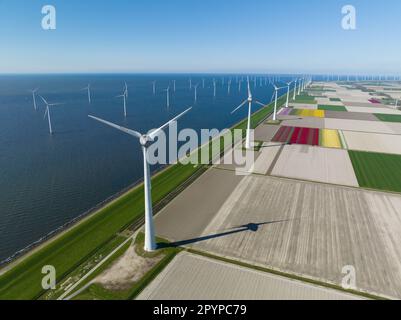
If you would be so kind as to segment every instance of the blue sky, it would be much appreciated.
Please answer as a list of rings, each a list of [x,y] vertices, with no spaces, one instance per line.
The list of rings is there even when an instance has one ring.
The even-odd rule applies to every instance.
[[[332,0],[169,0],[88,0],[84,1],[72,0],[0,0],[0,37],[2,45],[0,52],[0,73],[95,72],[229,72],[336,73],[378,73],[401,74],[401,50],[399,14],[401,10],[401,0],[351,0],[346,1]],[[57,31],[44,31],[41,27],[41,7],[47,4],[55,5],[57,12]],[[347,32],[341,28],[341,7],[347,4],[355,5],[357,12],[357,30]]]

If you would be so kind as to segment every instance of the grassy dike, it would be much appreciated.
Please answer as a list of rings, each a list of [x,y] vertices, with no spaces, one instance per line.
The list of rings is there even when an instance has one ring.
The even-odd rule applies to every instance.
[[[144,212],[143,191],[143,185],[141,184],[104,207],[88,218],[73,226],[61,235],[50,241],[37,250],[23,258],[14,266],[0,277],[0,299],[12,300],[16,299],[23,300],[36,299],[45,293],[41,285],[43,275],[41,271],[43,266],[48,265],[55,266],[57,273],[57,281],[59,282],[66,277],[77,268],[100,248],[116,237],[116,235],[141,218]],[[161,202],[170,194],[175,191],[204,166],[199,166],[176,164],[168,167],[158,174],[152,177],[152,198],[155,205]],[[252,115],[252,127],[254,128],[273,112],[273,103],[269,104]],[[246,119],[231,129],[246,129]],[[279,106],[285,103],[286,94],[277,101]]]

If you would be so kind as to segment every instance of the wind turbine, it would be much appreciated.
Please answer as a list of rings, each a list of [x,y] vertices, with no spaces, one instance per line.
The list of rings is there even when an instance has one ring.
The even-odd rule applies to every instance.
[[[231,78],[228,82],[228,95],[230,95],[231,85],[232,82]]]
[[[241,88],[242,80],[241,78],[238,82],[238,91],[241,92]]]
[[[37,89],[30,90],[32,94],[33,102],[34,109],[35,111],[37,110],[36,97],[36,93],[39,89],[40,88],[35,88]]]
[[[154,81],[152,82],[153,86],[153,95],[157,94],[156,93],[156,81]]]
[[[275,91],[275,101],[274,108],[273,121],[276,121],[277,108],[278,96],[278,92],[281,88],[282,89],[286,87],[278,87],[274,84],[273,84]]]
[[[189,82],[189,89],[192,90],[192,80],[190,77]]]
[[[287,109],[289,105],[289,99],[290,89],[290,85],[291,85],[293,81],[286,83],[287,85],[288,90],[287,92],[286,107]]]
[[[296,98],[297,86],[298,79],[295,79],[294,83],[295,81],[295,83],[293,95],[293,99],[295,102]]]
[[[186,110],[159,128],[151,131],[147,134],[142,134],[138,132],[115,124],[93,116],[89,115],[89,117],[95,120],[119,130],[132,136],[138,138],[142,148],[144,165],[144,188],[145,210],[145,239],[144,250],[148,252],[154,251],[157,249],[156,245],[154,229],[153,218],[152,202],[151,187],[150,168],[147,155],[147,148],[151,142],[153,142],[158,133],[169,126],[171,124],[175,122],[185,114],[193,108],[191,107]]]
[[[204,90],[205,86],[205,80],[206,79],[202,78],[202,87]]]
[[[167,108],[171,107],[170,106],[170,93],[169,95],[170,91],[170,87],[168,85],[167,89],[166,89],[162,91],[166,92],[166,96]]]
[[[214,94],[214,97],[216,97],[216,81],[217,80],[213,79]]]
[[[247,124],[246,141],[245,148],[250,150],[251,146],[250,136],[251,126],[252,104],[254,102],[260,105],[265,106],[263,103],[256,101],[253,100],[252,94],[251,92],[249,78],[247,79],[248,89],[248,98],[244,101],[235,109],[230,113],[232,114],[234,113],[241,108],[247,103],[248,103],[248,117]]]
[[[176,91],[176,80],[173,80],[173,89],[175,93]]]
[[[122,96],[123,100],[124,112],[124,117],[127,117],[126,101],[126,99],[128,95],[127,87],[126,86],[122,95],[119,95],[115,98],[121,98]]]
[[[196,104],[197,101],[197,89],[199,85],[200,84],[196,84],[194,87],[195,91],[194,89],[194,100]]]
[[[127,99],[128,97],[128,87],[126,82],[124,82],[124,92]]]
[[[89,104],[91,104],[91,92],[90,88],[91,88],[90,84],[88,84],[87,87],[86,87],[81,90],[87,90],[88,100]]]
[[[41,95],[40,97],[46,105],[46,110],[44,116],[45,119],[47,114],[48,119],[49,129],[50,134],[53,134],[53,132],[51,120],[50,107],[54,106],[61,105],[61,103],[55,103],[49,104]]]

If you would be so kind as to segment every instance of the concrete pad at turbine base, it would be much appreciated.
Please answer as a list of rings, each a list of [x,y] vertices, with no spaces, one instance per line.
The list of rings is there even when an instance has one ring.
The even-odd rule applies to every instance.
[[[355,300],[360,298],[356,296],[339,291],[318,286],[259,271],[189,253],[180,253],[136,299],[141,300]]]

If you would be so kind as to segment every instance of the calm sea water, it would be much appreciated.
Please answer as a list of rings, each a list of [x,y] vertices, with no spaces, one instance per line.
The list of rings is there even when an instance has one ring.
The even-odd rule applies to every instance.
[[[225,82],[223,87],[222,76],[198,75],[53,75],[49,76],[0,76],[0,261],[5,259],[80,215],[102,201],[142,178],[142,156],[138,141],[116,130],[100,124],[88,118],[89,113],[142,132],[155,128],[192,105],[192,111],[179,120],[179,128],[193,128],[197,130],[204,128],[228,128],[246,116],[246,108],[235,114],[229,114],[246,96],[245,83],[239,93],[236,76],[232,76],[231,94],[228,94],[227,83],[230,76],[224,76]],[[52,109],[52,120],[54,135],[49,135],[47,122],[44,118],[45,107],[38,96],[37,100],[39,111],[34,110],[30,89],[40,88],[38,92],[51,103],[65,103]],[[253,90],[254,97],[263,102],[269,102],[273,92],[272,86],[260,86],[259,82]],[[128,117],[124,120],[122,100],[114,97],[123,93],[124,80],[129,86]],[[166,109],[166,95],[163,90],[176,79],[176,92],[171,91],[171,107]],[[189,89],[190,76],[194,85],[199,82],[198,101],[194,105],[194,91]],[[89,82],[92,88],[92,104],[89,105],[85,91],[81,91]],[[217,97],[213,98],[212,77],[217,79]],[[153,95],[152,82],[157,81],[156,94]],[[205,78],[205,88],[202,87],[202,78]]]

